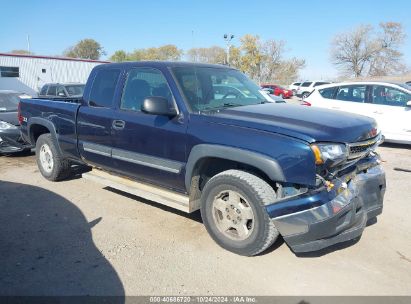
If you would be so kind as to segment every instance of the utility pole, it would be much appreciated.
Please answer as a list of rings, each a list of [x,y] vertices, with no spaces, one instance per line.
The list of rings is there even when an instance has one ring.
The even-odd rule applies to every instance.
[[[233,34],[224,34],[224,39],[226,42],[227,61],[227,65],[231,64],[230,63],[230,50],[231,44],[230,45],[231,40],[235,37],[234,36]]]
[[[30,38],[28,34],[27,35],[27,50],[30,55]]]

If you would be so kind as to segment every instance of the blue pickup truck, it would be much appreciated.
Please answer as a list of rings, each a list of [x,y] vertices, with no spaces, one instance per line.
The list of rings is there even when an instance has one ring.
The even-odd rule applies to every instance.
[[[41,175],[52,181],[60,181],[70,176],[73,165],[84,164],[105,175],[100,175],[100,181],[112,177],[110,184],[123,185],[121,189],[137,189],[138,196],[174,206],[189,212],[199,210],[208,233],[221,247],[241,255],[251,256],[263,252],[281,235],[294,252],[305,252],[318,250],[337,243],[357,238],[361,235],[368,221],[381,213],[386,185],[384,172],[375,149],[383,140],[374,119],[341,112],[275,103],[254,83],[238,70],[225,66],[175,62],[126,62],[100,65],[94,68],[89,77],[81,101],[75,103],[37,99],[21,100],[18,114],[24,139],[36,146],[36,158]]]

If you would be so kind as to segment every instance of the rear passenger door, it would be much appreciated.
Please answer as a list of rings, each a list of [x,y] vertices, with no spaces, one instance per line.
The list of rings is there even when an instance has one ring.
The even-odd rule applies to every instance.
[[[177,190],[184,189],[184,176],[182,170],[185,163],[186,133],[187,126],[184,122],[183,116],[170,117],[159,115],[148,114],[141,111],[141,106],[145,98],[152,96],[160,96],[167,99],[171,107],[176,107],[173,96],[163,73],[158,69],[146,67],[136,67],[130,69],[125,77],[122,95],[115,115],[117,120],[122,122],[122,127],[113,129],[113,147],[112,154],[114,167],[121,172],[134,178]]]
[[[334,109],[348,112],[362,115],[371,116],[371,106],[368,102],[369,86],[362,84],[352,85],[340,86],[337,91],[335,97],[335,102],[332,102],[331,109]]]
[[[78,143],[80,154],[89,162],[99,167],[105,167],[110,169],[112,166],[111,152],[114,141],[113,137],[116,135],[113,132],[112,125],[116,115],[114,108],[115,93],[118,92],[118,88],[121,69],[104,69],[96,70],[95,75],[89,76],[94,78],[89,96],[85,96],[84,102],[88,104],[80,107],[77,118],[77,125]]]

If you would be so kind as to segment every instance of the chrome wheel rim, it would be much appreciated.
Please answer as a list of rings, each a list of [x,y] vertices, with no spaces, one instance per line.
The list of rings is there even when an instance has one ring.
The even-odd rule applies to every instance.
[[[54,162],[53,161],[53,155],[50,148],[47,144],[43,144],[40,149],[40,153],[39,157],[41,165],[44,171],[48,172],[46,173],[51,173],[51,172],[53,169]]]
[[[255,220],[254,213],[249,203],[238,192],[231,190],[227,190],[219,193],[214,199],[212,206],[213,219],[218,230],[227,237],[234,240],[245,240],[250,236],[254,228]]]

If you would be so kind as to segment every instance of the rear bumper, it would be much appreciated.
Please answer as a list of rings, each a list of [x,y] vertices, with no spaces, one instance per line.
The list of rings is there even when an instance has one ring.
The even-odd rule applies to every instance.
[[[267,210],[285,241],[294,252],[306,252],[318,250],[342,242],[354,239],[360,236],[366,226],[368,220],[382,213],[383,205],[383,199],[386,187],[385,173],[379,164],[356,173],[355,176],[345,176],[333,181],[335,190],[329,192],[325,189],[312,194],[304,195],[287,202],[291,212],[277,216],[280,210],[278,203],[267,206]],[[302,203],[307,203],[311,208],[300,211]],[[349,180],[345,185],[344,180]]]
[[[2,154],[6,154],[18,152],[26,150],[32,148],[32,145],[26,142],[22,139],[20,129],[6,129],[8,130],[0,131],[0,153]]]

